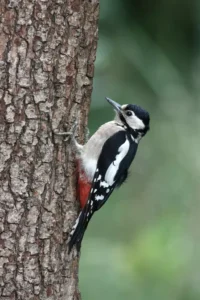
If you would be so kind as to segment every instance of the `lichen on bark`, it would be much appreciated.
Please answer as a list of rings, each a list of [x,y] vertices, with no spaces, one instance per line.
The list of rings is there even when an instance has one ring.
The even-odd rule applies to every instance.
[[[97,23],[99,11],[99,0],[1,0],[0,11],[0,118],[0,267],[0,299],[5,300],[11,299],[34,300],[46,299],[53,300],[70,300],[80,299],[78,288],[78,266],[79,258],[75,251],[68,257],[66,240],[70,229],[76,217],[78,209],[76,198],[76,182],[74,158],[70,146],[66,146],[61,138],[54,134],[55,130],[70,129],[75,119],[78,120],[78,138],[81,143],[84,139],[84,129],[87,124],[87,119],[92,89],[92,82],[97,43]]]

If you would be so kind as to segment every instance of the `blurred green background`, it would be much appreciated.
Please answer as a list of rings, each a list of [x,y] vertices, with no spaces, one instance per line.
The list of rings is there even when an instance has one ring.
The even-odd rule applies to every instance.
[[[93,95],[89,121],[89,127],[92,134],[103,123],[110,120],[115,115],[104,99],[106,95],[121,103],[135,103],[147,109],[151,116],[151,130],[141,142],[127,182],[119,190],[115,191],[108,202],[93,218],[88,229],[83,242],[80,269],[80,288],[83,300],[130,300],[200,300],[200,203],[199,199],[200,151],[199,131],[200,125],[200,104],[199,100],[200,90],[200,0],[100,0],[101,6],[99,28],[99,37]]]

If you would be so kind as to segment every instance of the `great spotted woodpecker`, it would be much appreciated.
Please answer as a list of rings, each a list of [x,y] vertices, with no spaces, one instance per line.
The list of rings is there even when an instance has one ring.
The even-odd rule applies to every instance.
[[[82,209],[71,231],[69,239],[69,253],[75,244],[80,248],[84,233],[93,214],[103,206],[115,188],[120,186],[124,182],[127,177],[129,168],[136,154],[139,142],[149,129],[149,124],[150,120],[149,113],[137,105],[129,104],[121,105],[108,98],[105,99],[113,106],[116,113],[115,119],[102,125],[88,141],[84,146],[78,144],[74,137],[74,131],[71,136],[74,146],[78,163],[78,181],[80,198]]]

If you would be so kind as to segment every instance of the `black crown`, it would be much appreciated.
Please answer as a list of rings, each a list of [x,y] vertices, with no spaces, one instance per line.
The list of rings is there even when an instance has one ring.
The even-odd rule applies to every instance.
[[[149,113],[145,110],[139,106],[131,104],[128,104],[125,110],[130,110],[134,112],[137,117],[143,121],[146,126],[149,125],[150,119]]]

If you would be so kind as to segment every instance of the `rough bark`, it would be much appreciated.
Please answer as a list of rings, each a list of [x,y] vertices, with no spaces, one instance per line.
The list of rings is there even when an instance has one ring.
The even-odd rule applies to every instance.
[[[77,285],[78,257],[75,251],[68,257],[66,240],[70,229],[77,215],[78,207],[76,199],[76,191],[75,166],[72,152],[69,146],[65,145],[62,138],[54,135],[54,130],[69,130],[75,119],[78,120],[79,141],[83,141],[91,94],[97,41],[97,22],[99,10],[98,0],[1,0],[0,9],[0,95],[1,99],[0,112],[0,226],[1,233],[0,242],[0,299],[5,300],[11,299],[36,300],[42,299],[55,300],[74,300],[80,298]],[[63,128],[66,122],[68,128]]]

